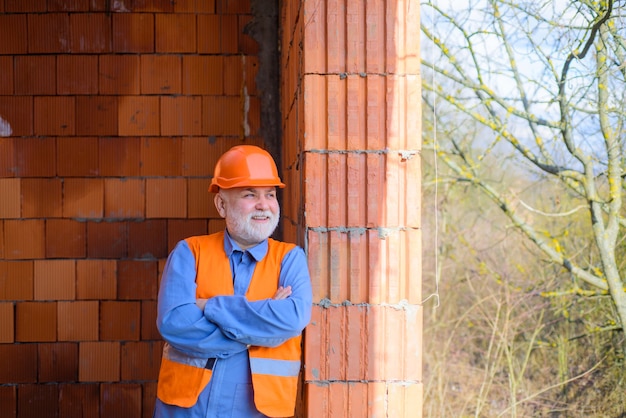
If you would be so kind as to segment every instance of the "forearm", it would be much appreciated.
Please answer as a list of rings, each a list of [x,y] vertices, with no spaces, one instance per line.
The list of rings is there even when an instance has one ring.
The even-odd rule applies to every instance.
[[[186,243],[180,242],[168,258],[159,290],[157,326],[164,340],[179,350],[189,354],[201,357],[226,357],[246,349],[246,345],[228,338],[215,324],[208,321],[204,316],[202,310],[196,306],[195,261]]]
[[[178,350],[193,356],[225,358],[242,351],[246,350],[246,344],[230,339],[214,324],[210,322],[202,315],[202,311],[195,305],[184,305],[176,308],[157,320],[157,327],[164,340],[169,343]]]
[[[291,297],[281,300],[275,300],[269,299],[251,302],[242,296],[220,296],[211,299],[207,302],[204,313],[206,318],[220,328],[224,335],[233,340],[246,344],[270,347],[280,345],[288,339],[299,335],[310,320],[310,307],[303,301]]]

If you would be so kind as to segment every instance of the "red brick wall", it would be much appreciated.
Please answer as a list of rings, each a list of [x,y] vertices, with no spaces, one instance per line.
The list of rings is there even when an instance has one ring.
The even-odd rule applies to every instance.
[[[201,0],[0,0],[0,416],[5,417],[151,417],[162,344],[155,325],[158,278],[168,252],[180,238],[223,228],[206,191],[217,157],[230,146],[243,141],[259,144],[259,102],[253,80],[258,66],[256,43],[242,32],[251,15],[249,1]],[[249,99],[248,111],[242,104]]]

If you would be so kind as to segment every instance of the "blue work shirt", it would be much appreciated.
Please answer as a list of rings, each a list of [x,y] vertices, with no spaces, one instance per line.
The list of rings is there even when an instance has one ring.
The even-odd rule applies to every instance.
[[[218,296],[208,299],[203,312],[196,304],[196,264],[194,256],[186,241],[180,241],[168,257],[159,288],[157,326],[164,340],[177,350],[190,356],[202,358],[216,358],[210,382],[200,395],[196,404],[188,409],[165,404],[156,399],[154,418],[244,418],[265,417],[254,406],[248,351],[248,345],[274,347],[300,334],[310,320],[312,301],[312,292],[306,257],[301,247],[296,247],[285,255],[281,264],[279,285],[284,287],[291,286],[292,294],[284,300],[268,299],[250,302],[245,297],[256,263],[264,258],[268,250],[268,240],[244,251],[225,232],[224,249],[229,259],[234,282],[234,295]]]

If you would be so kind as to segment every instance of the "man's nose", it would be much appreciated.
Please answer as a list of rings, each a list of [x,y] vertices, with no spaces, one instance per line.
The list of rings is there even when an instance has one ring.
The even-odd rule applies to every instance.
[[[261,195],[257,200],[256,204],[256,208],[258,209],[265,210],[268,208],[269,208],[269,199],[268,199],[264,196]]]

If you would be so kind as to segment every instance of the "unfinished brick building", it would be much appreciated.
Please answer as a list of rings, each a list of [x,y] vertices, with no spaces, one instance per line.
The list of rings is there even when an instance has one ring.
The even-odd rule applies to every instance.
[[[244,142],[268,148],[278,161],[287,188],[281,196],[283,217],[279,235],[306,248],[314,288],[313,320],[305,332],[302,386],[298,417],[421,417],[421,307],[419,2],[411,0],[320,1],[204,0],[0,0],[0,417],[151,417],[162,345],[155,323],[159,276],[169,251],[183,237],[220,230],[224,227],[207,192],[215,161],[228,147]]]

